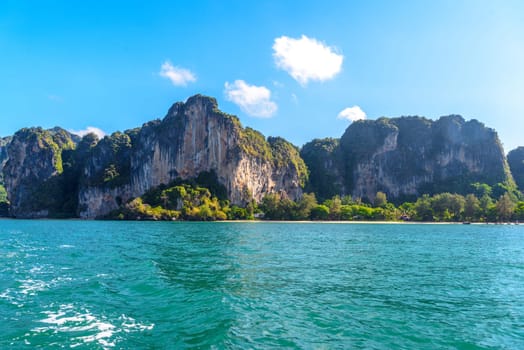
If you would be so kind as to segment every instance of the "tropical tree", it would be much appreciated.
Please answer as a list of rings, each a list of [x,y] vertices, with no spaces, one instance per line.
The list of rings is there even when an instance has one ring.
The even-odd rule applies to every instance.
[[[428,221],[433,221],[433,210],[431,200],[428,194],[425,194],[417,200],[414,206],[415,213],[416,213],[415,217],[417,220]]]
[[[298,201],[297,205],[296,214],[297,218],[301,220],[305,220],[309,218],[311,213],[311,211],[316,205],[317,207],[317,202],[316,197],[314,193],[304,193],[301,199]]]
[[[497,215],[498,219],[502,221],[506,221],[510,219],[513,213],[514,207],[515,209],[515,204],[511,199],[510,195],[507,192],[501,196],[500,197],[496,204]]]
[[[385,193],[380,191],[378,192],[377,192],[374,199],[373,204],[376,207],[384,207],[387,203],[387,197]]]
[[[473,220],[478,217],[478,216],[480,209],[480,202],[478,198],[473,194],[469,194],[465,197],[464,212],[464,217],[468,220]]]
[[[329,217],[329,209],[327,206],[323,205],[317,205],[316,207],[312,208],[311,213],[311,219],[314,220],[327,220]]]

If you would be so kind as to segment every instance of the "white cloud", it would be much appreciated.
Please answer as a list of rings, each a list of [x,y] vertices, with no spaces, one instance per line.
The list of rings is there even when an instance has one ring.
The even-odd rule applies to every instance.
[[[161,77],[167,78],[176,86],[185,86],[189,83],[196,81],[196,77],[190,70],[172,65],[169,61],[165,61],[162,65],[159,73]]]
[[[357,121],[358,120],[362,120],[366,119],[366,115],[364,111],[358,106],[352,106],[354,107],[350,107],[346,108],[339,113],[337,117],[339,119],[345,119],[351,122]]]
[[[337,75],[341,70],[342,64],[344,58],[342,54],[337,54],[334,49],[312,38],[302,35],[300,39],[296,39],[284,36],[275,39],[273,46],[275,63],[280,68],[286,71],[296,80],[302,85],[306,85],[310,81],[323,81],[331,79]]]
[[[102,139],[106,134],[104,131],[98,128],[90,126],[89,125],[86,129],[82,130],[74,131],[76,130],[68,130],[73,134],[75,134],[81,137],[82,137],[90,133],[94,133],[100,139]]]
[[[225,93],[227,100],[228,100],[238,105],[242,111],[249,115],[257,117],[268,118],[274,115],[278,108],[276,103],[271,100],[271,92],[267,87],[251,85],[242,80],[237,80],[231,84],[228,82],[225,83]]]

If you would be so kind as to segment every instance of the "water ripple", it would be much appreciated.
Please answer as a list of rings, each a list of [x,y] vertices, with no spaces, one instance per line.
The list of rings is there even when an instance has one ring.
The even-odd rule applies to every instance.
[[[322,349],[370,348],[377,349],[447,348],[451,349],[524,348],[524,226],[426,225],[354,225],[263,223],[178,223],[51,221],[19,221],[3,220],[0,229],[0,348],[105,348]]]

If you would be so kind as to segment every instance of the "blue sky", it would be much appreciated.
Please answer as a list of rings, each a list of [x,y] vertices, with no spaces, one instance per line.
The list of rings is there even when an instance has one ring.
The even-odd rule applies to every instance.
[[[349,118],[412,115],[420,115],[435,119],[442,115],[461,114],[467,119],[475,118],[496,129],[507,151],[524,143],[521,135],[524,128],[524,1],[216,1],[170,1],[162,2],[114,1],[94,2],[5,0],[0,2],[0,136],[6,136],[25,126],[62,127],[75,131],[95,127],[109,133],[138,126],[149,120],[163,117],[171,104],[198,93],[217,97],[221,110],[238,115],[244,125],[260,130],[267,136],[283,136],[299,146],[313,138],[340,137],[350,122]]]

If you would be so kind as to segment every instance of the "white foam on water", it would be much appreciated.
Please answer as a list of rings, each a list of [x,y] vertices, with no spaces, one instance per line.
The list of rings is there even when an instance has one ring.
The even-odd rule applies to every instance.
[[[133,318],[122,314],[120,318],[118,319],[122,320],[122,328],[124,332],[129,333],[136,330],[141,331],[148,330],[152,330],[154,327],[154,323],[149,324],[145,324],[138,322]]]
[[[116,321],[109,322],[105,316],[97,316],[85,308],[75,309],[74,304],[61,304],[57,311],[47,311],[41,312],[47,316],[37,322],[45,324],[45,326],[32,329],[32,332],[41,333],[45,332],[60,333],[71,333],[72,348],[80,346],[87,343],[96,343],[104,348],[108,348],[115,347],[119,339],[118,334],[122,332],[128,333],[133,332],[139,332],[153,329],[154,324],[146,324],[138,322],[133,318],[122,314]],[[80,336],[79,333],[85,333]]]
[[[72,245],[65,244],[61,245],[58,247],[64,249],[70,248],[74,248],[76,246]]]
[[[18,280],[21,284],[19,288],[21,294],[26,295],[32,296],[36,295],[37,292],[47,290],[45,289],[49,288],[50,284],[44,281],[40,280],[34,280],[30,278],[28,279],[22,280]]]
[[[29,271],[31,274],[35,274],[41,272],[42,270],[42,266],[36,266],[32,267]]]
[[[13,305],[18,307],[20,308],[24,306],[24,303],[16,297],[17,292],[12,290],[14,289],[8,288],[0,294],[0,299],[3,299],[7,301]]]
[[[15,280],[19,283],[19,287],[11,287],[6,289],[0,293],[0,299],[3,299],[18,307],[22,307],[35,296],[40,292],[51,289],[59,285],[67,283],[74,279],[70,277],[57,277],[47,282],[39,279],[30,278]],[[31,268],[31,270],[36,269],[32,272],[39,271],[39,267]]]
[[[24,295],[33,296],[37,294],[38,292],[50,289],[59,285],[65,282],[69,282],[74,279],[71,277],[57,277],[47,282],[42,280],[29,278],[22,280],[18,280],[19,283],[21,283],[19,287],[19,292]]]
[[[46,326],[34,328],[32,332],[40,333],[50,331],[54,333],[92,333],[87,335],[74,337],[75,342],[72,347],[76,347],[84,343],[96,342],[103,347],[111,347],[116,346],[114,342],[109,339],[113,337],[116,326],[97,317],[85,309],[79,311],[75,310],[74,304],[62,304],[57,311],[46,311],[42,312],[46,317],[37,322],[46,324]]]

